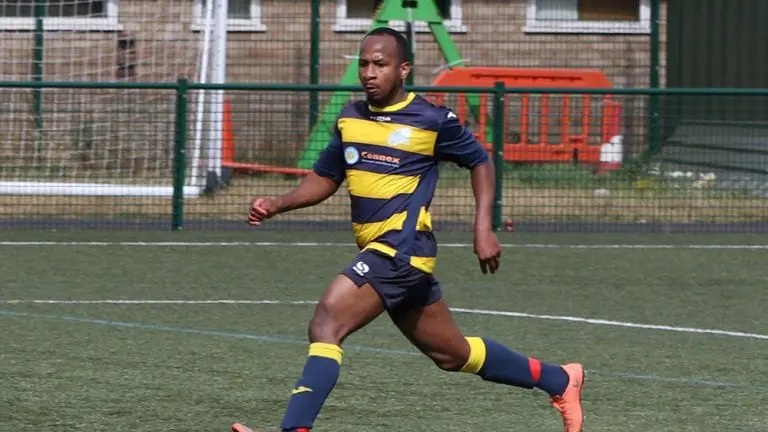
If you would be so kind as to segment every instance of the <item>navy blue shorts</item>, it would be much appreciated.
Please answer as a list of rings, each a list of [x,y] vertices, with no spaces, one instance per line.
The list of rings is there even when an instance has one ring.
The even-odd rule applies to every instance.
[[[434,303],[442,298],[442,293],[439,283],[435,277],[405,263],[401,263],[393,258],[374,250],[368,250],[360,253],[341,273],[349,278],[359,287],[367,283],[371,285],[382,299],[387,310],[391,314],[404,312],[411,309],[424,307]]]

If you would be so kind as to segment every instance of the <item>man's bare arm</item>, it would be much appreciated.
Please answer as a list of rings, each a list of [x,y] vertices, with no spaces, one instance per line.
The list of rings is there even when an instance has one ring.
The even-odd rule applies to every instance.
[[[492,218],[495,190],[495,171],[493,162],[490,158],[487,162],[477,166],[471,170],[471,181],[476,204],[475,225],[475,232],[492,231]]]
[[[340,185],[328,178],[319,175],[314,172],[310,172],[307,176],[303,178],[298,186],[289,192],[274,199],[275,209],[274,215],[316,205],[324,201],[334,194],[338,189]]]
[[[436,148],[436,154],[440,160],[456,162],[459,166],[471,169],[471,181],[476,205],[474,247],[483,273],[494,272],[499,268],[500,246],[493,230],[492,221],[496,183],[495,166],[486,149],[479,143],[474,135],[461,123],[456,115],[452,111],[447,111],[439,133]]]
[[[493,230],[492,219],[495,191],[495,172],[493,160],[489,159],[485,163],[475,166],[471,171],[472,184],[476,205],[474,247],[483,273],[494,273],[498,270],[500,263],[500,246]]]

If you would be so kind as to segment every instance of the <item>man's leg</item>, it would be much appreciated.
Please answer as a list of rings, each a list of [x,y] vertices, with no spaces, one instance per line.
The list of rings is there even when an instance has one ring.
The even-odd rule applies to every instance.
[[[339,375],[343,352],[341,346],[346,337],[366,325],[380,315],[385,309],[380,297],[368,283],[359,287],[345,275],[339,275],[332,283],[316,308],[308,329],[310,345],[308,358],[302,374],[294,388],[281,424],[281,428],[288,431],[302,428],[311,429],[326,399],[335,385]]]
[[[458,328],[446,303],[442,299],[427,306],[414,308],[392,316],[394,322],[402,332],[418,349],[429,357],[443,370],[470,373],[480,376],[483,380],[525,388],[538,388],[545,391],[551,396],[553,404],[562,414],[566,432],[581,432],[583,420],[581,405],[581,390],[583,383],[583,368],[578,364],[561,366],[545,363],[513,351],[498,343],[486,338],[472,337],[465,337]]]
[[[359,287],[345,275],[339,275],[331,284],[316,308],[308,329],[309,343],[309,356],[304,366],[302,374],[296,383],[281,423],[281,429],[285,431],[310,431],[325,401],[338,380],[343,355],[342,344],[346,337],[378,317],[384,310],[383,302],[371,285],[366,283]],[[236,423],[231,429],[236,432],[246,432],[250,429]]]

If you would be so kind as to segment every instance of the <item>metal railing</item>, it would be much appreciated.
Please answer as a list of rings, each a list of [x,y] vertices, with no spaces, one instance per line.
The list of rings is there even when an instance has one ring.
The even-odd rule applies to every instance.
[[[426,95],[444,94],[449,101],[465,95],[485,99],[487,119],[474,125],[474,130],[493,155],[496,166],[494,228],[571,223],[594,226],[616,224],[758,224],[768,223],[768,138],[761,135],[766,125],[756,123],[687,121],[687,112],[722,102],[742,111],[763,106],[768,99],[768,89],[607,89],[509,88],[498,82],[494,87],[411,87],[412,91]],[[0,118],[6,126],[0,183],[33,183],[42,179],[41,170],[47,169],[49,182],[54,169],[67,174],[68,182],[117,181],[130,185],[145,180],[138,169],[127,175],[115,167],[141,149],[144,163],[154,167],[154,180],[173,189],[171,195],[123,198],[107,193],[84,199],[88,194],[71,194],[64,188],[54,204],[35,204],[35,193],[0,193],[0,203],[6,204],[2,220],[43,220],[63,217],[70,225],[89,218],[104,220],[150,220],[179,230],[188,221],[228,221],[241,224],[251,195],[276,194],[296,184],[296,176],[252,170],[228,175],[223,187],[206,196],[191,197],[186,191],[190,184],[194,92],[223,90],[232,101],[235,135],[235,157],[240,161],[292,168],[303,153],[295,141],[307,141],[310,134],[306,122],[295,123],[295,115],[306,116],[305,103],[290,104],[291,97],[305,102],[306,93],[361,92],[357,86],[257,84],[199,84],[181,80],[171,83],[0,82],[0,90],[10,99],[29,96],[39,89],[47,99],[42,136],[34,134],[34,116],[20,104],[12,104]],[[470,223],[474,208],[466,175],[447,166],[434,205],[438,224]],[[604,107],[608,98],[622,108],[620,114],[610,117],[623,141],[621,166],[601,170],[602,165],[612,165],[599,154],[606,143]],[[565,161],[516,159],[524,145],[574,146],[580,136],[593,159],[585,160],[586,149]],[[331,202],[299,214],[292,222],[312,226],[337,222],[346,226],[348,219],[342,202]],[[97,117],[94,128],[104,131],[85,141],[79,131],[77,144],[60,142],[81,128],[73,124],[83,112]],[[112,148],[114,153],[98,153],[97,164],[82,155],[100,146]],[[143,137],[139,145],[131,142],[129,134],[115,132],[115,124]],[[47,152],[44,157],[25,157],[32,145]],[[133,113],[138,103],[149,109],[137,118]],[[161,164],[158,154],[168,155],[167,164]],[[270,151],[258,146],[272,142]],[[592,126],[588,134],[577,128]],[[275,103],[288,100],[282,108]]]

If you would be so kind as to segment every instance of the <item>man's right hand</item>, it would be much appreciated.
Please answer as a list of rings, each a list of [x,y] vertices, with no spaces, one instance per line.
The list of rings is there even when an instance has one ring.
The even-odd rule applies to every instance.
[[[311,172],[303,178],[297,187],[287,193],[274,198],[258,197],[253,199],[249,213],[248,220],[249,225],[258,226],[265,220],[273,217],[279,214],[315,205],[325,200],[338,190],[340,184],[329,178],[320,176],[314,172]]]
[[[248,217],[248,225],[257,226],[261,224],[261,222],[274,216],[277,212],[277,206],[275,201],[271,199],[262,197],[258,197],[252,201],[250,211]]]

